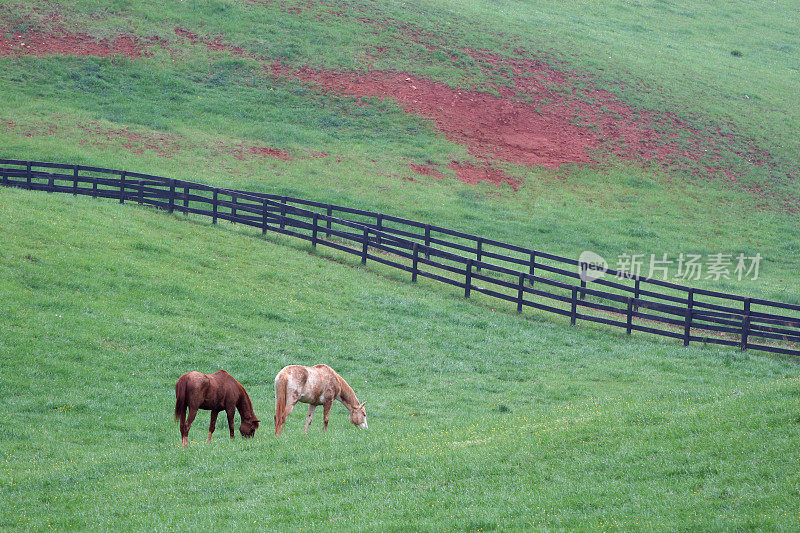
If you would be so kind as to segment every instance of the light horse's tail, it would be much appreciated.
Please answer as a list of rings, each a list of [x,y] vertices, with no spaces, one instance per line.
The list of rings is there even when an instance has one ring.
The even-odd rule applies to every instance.
[[[281,434],[286,417],[287,387],[288,378],[280,372],[276,377],[275,382],[275,435],[277,436]]]
[[[176,402],[174,416],[176,421],[179,421],[182,428],[185,422],[186,410],[187,405],[186,398],[186,394],[188,379],[186,375],[181,376],[176,384],[175,390],[176,394]]]

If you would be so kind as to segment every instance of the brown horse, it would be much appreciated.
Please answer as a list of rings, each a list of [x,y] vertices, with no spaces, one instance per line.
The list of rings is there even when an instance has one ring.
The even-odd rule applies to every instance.
[[[180,428],[183,446],[187,446],[189,429],[199,409],[211,410],[211,415],[209,431],[207,442],[210,442],[215,428],[217,417],[220,411],[226,411],[230,433],[230,439],[234,439],[234,416],[237,408],[241,418],[240,431],[243,437],[248,438],[253,436],[260,422],[255,416],[250,398],[242,385],[224,370],[220,370],[210,375],[194,371],[182,375],[178,380],[175,387],[176,395],[175,418],[180,421]]]
[[[360,404],[353,390],[342,377],[327,365],[319,364],[312,367],[293,365],[286,366],[278,373],[275,379],[276,408],[275,419],[275,434],[280,435],[286,420],[298,401],[310,404],[303,433],[306,433],[311,422],[315,408],[319,405],[323,405],[324,412],[323,425],[323,432],[327,429],[330,410],[335,399],[340,400],[350,412],[350,422],[361,428],[368,428],[365,408],[365,402]]]

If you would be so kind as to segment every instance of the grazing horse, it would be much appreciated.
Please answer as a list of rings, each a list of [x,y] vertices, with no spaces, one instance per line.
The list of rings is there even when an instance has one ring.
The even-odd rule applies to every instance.
[[[323,432],[327,429],[330,410],[335,399],[340,400],[350,412],[350,422],[361,428],[368,428],[365,408],[365,402],[360,404],[353,390],[342,377],[328,365],[319,364],[312,367],[293,365],[286,366],[278,373],[275,379],[276,408],[275,419],[275,434],[280,435],[286,420],[298,401],[310,404],[303,433],[306,433],[311,422],[315,408],[322,404],[324,411],[323,424]]]
[[[230,433],[230,439],[234,439],[234,416],[237,408],[241,418],[240,431],[243,437],[248,438],[253,436],[260,422],[255,416],[250,398],[242,385],[223,369],[211,374],[205,374],[195,371],[182,375],[178,380],[175,387],[176,395],[175,419],[180,421],[180,428],[183,446],[187,446],[189,429],[199,409],[211,410],[211,415],[209,431],[207,442],[210,442],[214,431],[217,417],[220,411],[226,411]]]

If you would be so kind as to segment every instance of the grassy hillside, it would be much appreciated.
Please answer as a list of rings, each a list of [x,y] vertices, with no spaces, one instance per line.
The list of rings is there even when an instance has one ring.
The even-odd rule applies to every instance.
[[[0,218],[5,239],[0,256],[0,308],[5,326],[0,333],[0,404],[6,420],[1,434],[5,467],[0,472],[0,522],[3,528],[204,529],[211,527],[264,529],[451,530],[561,528],[719,529],[745,527],[792,530],[797,527],[797,478],[793,470],[800,391],[795,363],[746,353],[691,347],[550,321],[534,321],[477,307],[460,298],[376,275],[334,256],[327,256],[226,225],[214,227],[115,202],[0,189]],[[368,406],[370,429],[362,432],[349,425],[344,408],[335,406],[328,435],[322,436],[318,419],[307,437],[300,433],[305,409],[295,410],[280,441],[271,436],[272,377],[286,363],[326,361],[342,372]],[[209,414],[203,411],[193,426],[189,450],[182,449],[172,416],[174,380],[187,369],[211,371],[224,367],[246,386],[265,425],[252,441],[228,441],[223,421],[210,445],[203,444]]]
[[[9,55],[2,56],[0,136],[4,156],[86,163],[300,196],[390,212],[575,257],[588,248],[612,260],[623,254],[744,254],[765,256],[758,281],[699,280],[696,285],[796,302],[800,197],[797,183],[796,100],[792,98],[794,43],[784,30],[792,20],[777,3],[725,15],[759,29],[759,39],[783,43],[775,50],[763,43],[743,42],[742,57],[710,55],[709,48],[731,48],[741,34],[735,24],[712,26],[726,7],[650,5],[629,10],[626,17],[594,3],[579,11],[553,6],[526,8],[510,2],[491,9],[473,2],[458,10],[442,1],[409,8],[389,2],[341,9],[322,3],[232,1],[170,4],[137,2],[102,8],[91,2],[6,4],[0,13]],[[596,165],[563,165],[558,168],[521,164],[498,157],[474,157],[473,147],[457,141],[430,119],[407,112],[391,98],[383,101],[330,92],[302,79],[274,76],[269,69],[273,62],[337,70],[399,70],[457,87],[478,87],[491,93],[523,82],[469,51],[482,50],[513,60],[536,58],[554,65],[551,97],[586,86],[616,92],[631,112],[674,114],[688,126],[653,141],[690,154],[666,161],[637,162],[615,152]],[[121,35],[137,39],[138,57],[43,57],[20,52],[26,39],[33,48],[80,37],[112,46]],[[452,162],[501,172],[516,186],[461,183]],[[652,60],[664,41],[694,51]],[[759,87],[765,98],[734,99],[745,82]],[[589,93],[567,103],[579,107],[594,96]],[[613,56],[605,67],[599,65],[600,50]],[[637,30],[631,20],[639,15],[649,22]],[[709,150],[717,151],[714,160],[695,159]],[[435,170],[434,176],[419,174],[419,165]],[[286,154],[281,160],[264,153],[266,149]],[[573,81],[561,80],[562,73],[581,76]],[[73,43],[80,53],[99,53]],[[581,22],[590,12],[598,24]],[[55,34],[38,45],[35,36]],[[720,75],[722,66],[736,75]],[[532,97],[525,92],[510,101]]]

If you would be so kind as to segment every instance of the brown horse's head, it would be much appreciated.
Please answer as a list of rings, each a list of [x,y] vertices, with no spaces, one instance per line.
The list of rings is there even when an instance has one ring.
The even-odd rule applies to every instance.
[[[255,432],[258,428],[260,420],[256,418],[249,420],[243,420],[241,424],[239,429],[241,434],[244,438],[249,438],[253,437]]]
[[[364,429],[368,428],[366,411],[364,407],[365,403],[356,404],[352,410],[350,415],[350,419],[351,423],[359,427]]]

